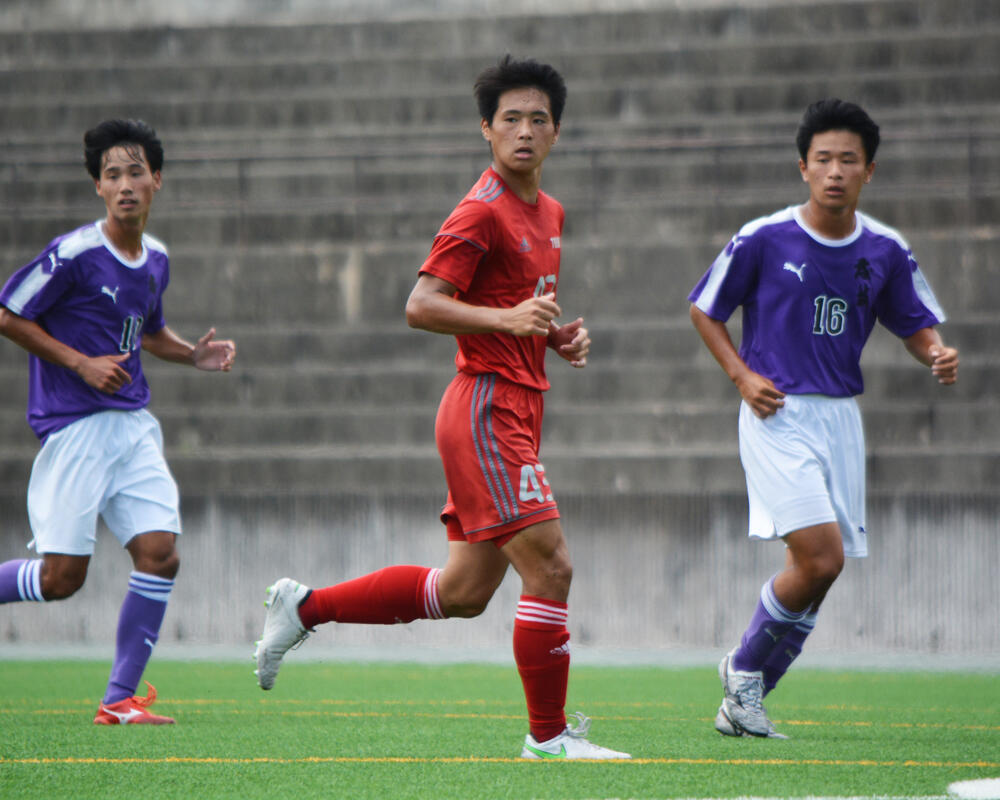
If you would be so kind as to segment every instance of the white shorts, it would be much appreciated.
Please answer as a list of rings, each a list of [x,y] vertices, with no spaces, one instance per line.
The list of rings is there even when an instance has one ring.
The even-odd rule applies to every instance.
[[[40,554],[93,555],[99,514],[123,546],[138,534],[154,531],[181,533],[178,489],[162,454],[162,432],[156,418],[144,409],[133,411],[108,410],[85,417],[51,434],[46,440],[35,459],[28,488],[28,514],[34,538],[33,545]]]
[[[784,408],[764,420],[757,417],[745,402],[741,406],[739,420],[740,455],[746,476],[749,506],[749,536],[767,539],[778,538],[806,527],[831,522],[839,523],[845,556],[862,557],[867,555],[865,524],[865,442],[859,408],[854,398],[835,398],[817,395],[786,395]]]

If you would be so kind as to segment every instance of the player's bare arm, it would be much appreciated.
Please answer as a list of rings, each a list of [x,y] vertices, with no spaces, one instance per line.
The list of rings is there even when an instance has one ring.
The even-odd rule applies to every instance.
[[[216,329],[212,328],[193,345],[178,335],[168,325],[153,334],[145,334],[142,338],[142,348],[162,360],[191,365],[206,371],[230,371],[236,356],[235,343],[231,340],[215,340]]]
[[[126,384],[131,382],[131,375],[119,364],[129,358],[130,354],[113,354],[91,357],[86,355],[54,338],[35,322],[21,317],[5,308],[0,308],[0,333],[29,352],[41,358],[75,372],[83,381],[93,388],[107,394],[113,394]]]
[[[908,351],[920,362],[929,367],[940,384],[949,385],[956,383],[959,363],[958,350],[952,347],[945,346],[939,332],[933,327],[926,327],[903,340]]]
[[[784,404],[784,393],[777,389],[771,380],[751,370],[740,357],[733,343],[725,324],[708,316],[693,303],[690,308],[690,314],[693,325],[714,357],[739,390],[741,395],[756,416],[763,419],[775,414]]]
[[[412,290],[406,305],[406,316],[409,326],[433,332],[454,335],[501,332],[522,336],[549,336],[551,322],[562,313],[552,293],[537,297],[530,297],[513,307],[505,309],[471,305],[456,298],[457,288],[449,282],[423,272]]]
[[[578,318],[572,322],[560,327],[555,321],[550,322],[550,327],[547,344],[574,367],[581,368],[586,366],[591,341],[588,330],[582,326],[583,318]]]

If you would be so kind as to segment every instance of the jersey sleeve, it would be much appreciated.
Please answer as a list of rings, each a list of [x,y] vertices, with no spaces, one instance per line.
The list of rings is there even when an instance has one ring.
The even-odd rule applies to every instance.
[[[899,249],[893,264],[890,278],[879,294],[875,304],[875,312],[880,322],[899,338],[907,338],[922,329],[944,322],[946,317],[940,305],[910,252]]]
[[[688,299],[707,315],[715,320],[725,322],[744,301],[756,283],[758,270],[758,243],[755,237],[745,237],[737,235],[730,241],[692,291]]]
[[[58,243],[54,242],[33,261],[15,272],[0,291],[0,304],[19,316],[29,320],[34,320],[56,304],[73,282],[73,262],[61,259],[58,255]]]
[[[467,291],[472,282],[477,268],[484,255],[492,249],[494,237],[494,220],[487,204],[476,202],[466,202],[459,205],[442,226],[435,238],[429,255],[420,269],[420,273],[427,273],[447,281],[463,292]]]

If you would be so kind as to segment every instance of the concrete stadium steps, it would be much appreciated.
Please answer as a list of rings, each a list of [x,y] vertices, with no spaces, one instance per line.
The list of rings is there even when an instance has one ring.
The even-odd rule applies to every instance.
[[[102,32],[102,50],[95,53],[86,36],[73,31],[39,30],[2,35],[4,63],[28,65],[56,61],[99,63],[104,52],[103,67],[116,65],[114,54],[125,48],[136,49],[152,61],[245,60],[306,53],[322,53],[345,60],[363,60],[375,54],[430,51],[447,59],[469,58],[470,51],[502,50],[513,42],[524,48],[567,52],[583,44],[640,48],[666,41],[715,40],[768,40],[782,37],[839,36],[865,37],[879,34],[888,39],[929,31],[938,34],[1000,24],[1000,14],[992,0],[955,0],[945,3],[898,0],[839,2],[828,1],[806,4],[782,3],[754,6],[682,7],[569,14],[493,16],[487,26],[475,15],[442,23],[439,19],[328,24],[175,28],[171,27],[132,28]]]
[[[444,478],[434,445],[414,446],[401,453],[395,447],[319,445],[311,447],[216,447],[197,454],[169,453],[171,469],[185,497],[289,491],[304,492],[324,491],[385,492],[388,487],[406,487],[406,491],[424,491],[444,497]],[[543,459],[553,487],[565,492],[612,491],[626,497],[633,492],[733,493],[745,488],[745,480],[734,445],[674,447],[615,444],[585,449],[552,445],[545,448]],[[977,448],[940,447],[930,456],[922,446],[884,448],[868,455],[867,484],[872,491],[914,492],[931,488],[934,493],[976,494],[989,493],[1000,470],[1000,448]],[[23,499],[32,455],[17,452],[0,463],[0,496]]]
[[[996,307],[1000,307],[1000,67],[1000,4],[986,0],[870,0],[783,4],[481,19],[249,27],[159,28],[129,31],[0,33],[0,235],[9,269],[30,260],[48,239],[101,215],[100,205],[80,166],[80,132],[105,116],[140,115],[154,124],[166,144],[166,178],[149,230],[171,248],[173,274],[167,305],[170,324],[190,339],[213,323],[241,349],[234,374],[210,376],[145,359],[173,468],[186,497],[244,497],[304,493],[417,491],[443,498],[443,479],[431,436],[435,404],[453,372],[454,341],[407,330],[402,310],[435,230],[488,161],[476,125],[471,83],[483,65],[504,51],[547,59],[565,71],[570,92],[562,138],[546,167],[545,188],[568,209],[560,297],[568,319],[583,314],[595,340],[589,367],[580,373],[552,358],[543,457],[560,497],[585,496],[599,490],[630,498],[663,491],[743,498],[744,483],[736,452],[736,392],[689,327],[686,294],[728,239],[746,221],[803,199],[792,138],[804,105],[827,93],[857,100],[872,108],[886,138],[862,209],[903,231],[951,317],[944,336],[964,349],[959,386],[939,388],[890,335],[876,336],[865,357],[870,492],[987,492],[1000,480]],[[24,355],[12,344],[0,347],[0,435],[5,447],[0,494],[20,503],[36,445],[24,422]],[[121,52],[143,52],[144,63],[121,69]]]
[[[157,85],[160,99],[181,99],[190,95],[218,98],[274,93],[278,88],[324,87],[332,94],[340,87],[371,88],[381,94],[386,87],[423,92],[459,91],[467,96],[473,79],[483,67],[482,52],[448,57],[437,51],[405,52],[398,50],[355,56],[335,52],[271,50],[246,57],[209,52],[181,60],[153,57],[114,74],[113,86],[109,87],[109,68],[98,63],[90,53],[78,63],[68,58],[57,66],[46,62],[0,66],[0,97],[29,93],[42,97],[64,93],[83,98],[106,97],[109,92],[126,101]],[[545,55],[571,79],[571,100],[576,86],[631,83],[640,75],[655,75],[669,81],[693,80],[694,85],[736,73],[784,82],[790,72],[802,77],[841,75],[845,73],[844,50],[850,49],[852,70],[873,74],[906,70],[919,72],[932,63],[935,68],[976,73],[1000,44],[1000,23],[991,25],[898,34],[887,40],[880,31],[833,35],[770,36],[756,39],[676,38],[635,46],[594,41],[570,50],[546,48]],[[271,41],[288,38],[288,31],[271,31]],[[176,31],[164,31],[164,36],[177,35]]]
[[[264,447],[369,447],[379,449],[388,460],[434,444],[435,403],[395,405],[351,404],[298,404],[250,407],[197,409],[156,403],[151,407],[160,420],[169,457],[209,454],[218,448],[227,450],[245,447],[256,454]],[[613,412],[600,403],[559,401],[548,403],[543,438],[543,457],[550,447],[606,449],[610,442],[627,448],[644,445],[672,451],[678,448],[710,447],[735,449],[739,397],[734,392],[727,400],[685,401],[650,400],[616,404]],[[873,457],[897,447],[924,448],[921,458],[934,458],[937,449],[1000,450],[1000,431],[989,423],[998,411],[995,401],[956,401],[937,404],[922,399],[891,403],[862,399],[868,448]],[[0,435],[11,453],[32,454],[38,445],[26,424],[22,410],[0,410]]]
[[[387,201],[430,201],[435,207],[450,208],[488,164],[488,152],[471,126],[461,146],[420,147],[407,153],[385,153],[378,150],[279,157],[244,158],[221,156],[208,159],[167,159],[164,184],[157,197],[157,213],[216,207],[235,213],[286,207],[323,208],[362,207]],[[790,180],[798,180],[797,157],[790,135],[776,140],[721,141],[668,139],[604,146],[574,144],[558,145],[545,169],[546,191],[563,201],[599,207],[620,198],[669,196],[678,189],[718,197],[719,187],[788,194]],[[878,151],[877,179],[869,191],[877,197],[883,189],[931,191],[959,186],[971,191],[1000,191],[1000,142],[992,133],[938,131],[900,134],[886,140]],[[80,164],[9,162],[0,166],[0,206],[30,217],[54,208],[85,214],[99,207],[93,187]]]
[[[459,94],[468,98],[472,82],[484,64],[482,50],[449,57],[439,51],[401,45],[391,50],[355,55],[319,48],[289,50],[279,46],[295,38],[296,29],[268,29],[270,48],[249,56],[210,50],[181,60],[174,55],[158,58],[155,54],[125,70],[116,70],[109,87],[110,70],[89,52],[77,62],[70,54],[57,61],[0,62],[0,96],[35,95],[41,101],[64,94],[83,99],[111,98],[127,101],[156,85],[159,100],[171,101],[195,95],[210,99],[273,96],[281,90],[297,93],[319,88],[331,95],[370,89],[377,100],[389,89],[398,93]],[[999,19],[974,26],[895,33],[889,38],[880,30],[821,35],[817,33],[718,38],[669,36],[654,42],[618,44],[597,39],[575,42],[571,48],[545,48],[545,56],[571,79],[571,99],[577,87],[636,85],[637,76],[655,76],[665,82],[702,87],[734,75],[753,76],[785,85],[791,73],[801,78],[924,71],[932,64],[935,71],[981,72],[1000,41]],[[191,38],[197,31],[162,30],[163,39]],[[851,51],[850,71],[845,68],[844,50]]]
[[[153,121],[161,134],[188,127],[212,128],[224,141],[227,130],[333,125],[345,122],[365,127],[433,125],[443,119],[460,120],[475,113],[468,87],[436,93],[389,93],[373,97],[373,91],[336,92],[324,87],[249,93],[243,97],[206,98],[199,96],[176,99],[148,93],[139,99],[99,96],[72,97],[56,102],[40,97],[9,99],[0,108],[0,129],[25,133],[39,128],[81,132],[107,116],[126,114]],[[731,114],[736,111],[763,111],[787,107],[801,108],[820,97],[838,94],[878,107],[910,106],[931,113],[945,103],[967,104],[988,103],[997,89],[997,71],[987,68],[973,72],[969,70],[855,74],[847,76],[788,77],[783,83],[770,77],[727,77],[701,83],[682,79],[673,84],[652,76],[633,80],[625,87],[618,84],[575,85],[573,115],[634,120],[667,120],[678,106],[704,114]]]
[[[158,404],[173,405],[184,403],[233,408],[328,403],[335,407],[342,404],[389,405],[404,403],[426,404],[436,402],[454,373],[454,367],[445,362],[435,366],[374,363],[370,365],[332,367],[324,365],[273,366],[245,366],[242,371],[228,375],[203,374],[166,365],[149,368],[149,378]],[[548,396],[553,404],[586,398],[587,402],[604,403],[612,414],[616,403],[653,402],[683,403],[731,396],[732,387],[716,364],[634,359],[628,362],[592,363],[580,371],[554,364],[548,372],[553,386]],[[950,388],[938,387],[925,368],[905,362],[905,354],[895,364],[886,364],[868,372],[866,388],[870,396],[884,400],[910,402],[915,396],[937,404],[1000,397],[1000,374],[993,358],[970,356],[963,359],[962,381]],[[24,390],[8,384],[24,381],[24,367],[0,367],[0,403],[11,404],[20,402]]]
[[[251,214],[242,219],[219,215],[212,219],[208,212],[160,215],[150,232],[170,244],[173,277],[166,299],[170,322],[203,325],[254,321],[270,325],[358,321],[403,323],[405,303],[446,211],[427,210],[420,214],[373,208],[365,217],[318,212]],[[624,202],[597,210],[568,207],[559,297],[568,320],[581,314],[595,325],[602,318],[672,316],[687,310],[687,293],[742,223],[801,199],[788,192],[772,201],[721,199],[674,198],[671,203]],[[973,228],[967,219],[985,217],[992,206],[1000,215],[1000,190],[993,199],[945,198],[930,192],[914,197],[874,197],[864,210],[903,232],[948,315],[992,313],[1000,304],[1000,226],[985,220]],[[18,249],[8,257],[11,270],[33,258],[51,237],[81,224],[87,217],[64,221],[0,218],[0,230],[17,233]],[[337,218],[343,227],[376,228],[370,239],[322,240]],[[394,220],[399,222],[399,237],[393,235]]]
[[[256,246],[288,241],[293,249],[311,241],[375,243],[423,238],[426,248],[457,199],[454,195],[412,198],[395,196],[379,199],[328,198],[296,206],[291,200],[283,208],[249,209],[239,213],[213,206],[172,211],[162,208],[148,231],[172,247],[197,245]],[[610,200],[599,206],[580,198],[561,198],[566,211],[564,237],[570,242],[594,237],[646,241],[658,237],[668,244],[673,236],[684,239],[721,234],[727,239],[747,221],[805,199],[795,183],[785,189],[734,188],[725,194],[687,189]],[[889,225],[925,232],[993,224],[1000,216],[1000,185],[969,188],[961,185],[951,188],[935,187],[916,193],[913,187],[882,187],[865,200],[864,210]],[[99,216],[99,209],[91,208],[91,213],[58,218],[24,211],[3,221],[4,232],[20,251],[30,241],[45,243],[68,225],[77,226]]]

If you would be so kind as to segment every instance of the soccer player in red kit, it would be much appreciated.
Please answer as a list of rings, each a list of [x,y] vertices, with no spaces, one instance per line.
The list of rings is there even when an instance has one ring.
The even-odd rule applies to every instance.
[[[475,85],[483,136],[491,147],[492,163],[441,227],[405,308],[410,326],[458,338],[457,373],[441,400],[436,422],[436,438],[449,490],[442,516],[450,545],[444,569],[398,565],[315,591],[286,577],[269,588],[264,632],[256,651],[259,686],[271,689],[284,654],[321,622],[382,624],[481,615],[512,564],[523,583],[514,623],[513,653],[525,691],[530,728],[520,755],[525,758],[612,759],[631,757],[587,741],[590,720],[578,713],[575,727],[566,724],[565,704],[570,656],[566,609],[572,569],[556,503],[538,456],[544,393],[549,387],[543,363],[547,346],[577,368],[585,367],[591,341],[581,318],[558,326],[561,310],[556,301],[564,211],[559,203],[539,190],[543,163],[557,139],[567,91],[561,75],[549,65],[506,57],[480,74]]]

